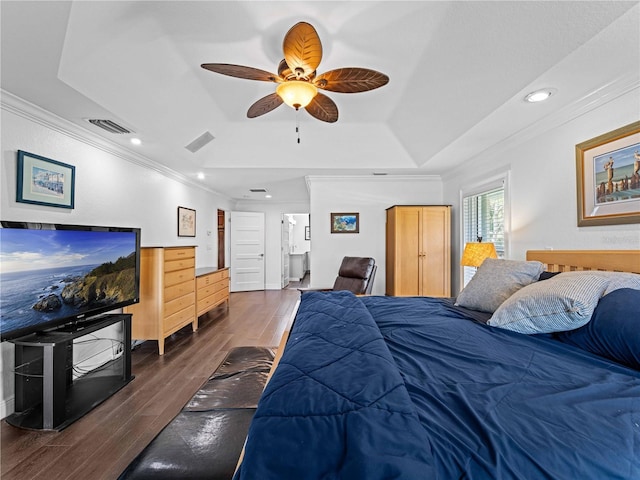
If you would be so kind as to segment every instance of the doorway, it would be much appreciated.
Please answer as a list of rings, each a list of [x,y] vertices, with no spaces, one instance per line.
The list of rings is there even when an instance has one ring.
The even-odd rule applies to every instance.
[[[264,290],[265,284],[265,214],[261,212],[230,212],[230,292]]]
[[[291,228],[289,216],[283,213],[281,220],[281,288],[284,289],[289,285],[290,281],[289,271],[290,269],[290,234]]]
[[[301,214],[297,213],[288,213],[283,215],[282,249],[283,289],[288,284],[290,288],[297,288],[310,283],[310,263],[311,241],[310,216],[308,213]],[[285,279],[288,275],[287,283],[285,283]],[[288,269],[284,266],[288,263]]]

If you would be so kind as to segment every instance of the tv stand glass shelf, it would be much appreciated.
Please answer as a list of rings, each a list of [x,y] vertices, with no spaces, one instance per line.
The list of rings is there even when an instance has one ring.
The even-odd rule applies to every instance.
[[[86,320],[75,326],[33,334],[11,340],[15,347],[15,412],[6,418],[8,423],[21,428],[41,430],[61,430],[78,419],[126,385],[134,378],[131,374],[131,314],[108,314]],[[117,340],[101,337],[100,330],[118,323],[122,324],[119,331],[122,338]],[[100,362],[95,368],[89,369],[81,365]]]

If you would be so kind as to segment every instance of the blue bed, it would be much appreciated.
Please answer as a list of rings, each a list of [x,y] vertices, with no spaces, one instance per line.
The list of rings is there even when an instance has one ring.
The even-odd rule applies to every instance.
[[[457,307],[451,300],[432,298],[357,297],[347,292],[304,292],[282,359],[262,396],[248,434],[243,461],[237,471],[235,479],[489,479],[640,479],[640,371],[559,340],[559,334],[525,335],[483,323],[491,316]]]

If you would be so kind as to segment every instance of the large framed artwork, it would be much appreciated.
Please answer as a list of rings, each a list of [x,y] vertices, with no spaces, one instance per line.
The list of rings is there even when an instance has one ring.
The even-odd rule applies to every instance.
[[[640,223],[640,121],[638,121],[576,145],[577,204],[578,208],[578,226],[591,226]]]
[[[331,233],[359,233],[359,213],[331,213]]]
[[[178,237],[196,237],[196,210],[178,206]]]
[[[75,167],[58,161],[24,151],[18,149],[17,168],[17,179],[16,202],[74,209]]]

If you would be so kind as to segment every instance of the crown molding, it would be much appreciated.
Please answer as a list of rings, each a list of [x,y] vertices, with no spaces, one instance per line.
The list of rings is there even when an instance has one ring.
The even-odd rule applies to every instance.
[[[444,182],[457,177],[469,168],[469,164],[472,160],[476,162],[488,152],[494,156],[516,147],[526,142],[583,116],[620,97],[640,88],[640,78],[637,74],[631,73],[613,80],[606,84],[577,99],[564,107],[546,116],[539,119],[509,136],[466,159],[454,168],[441,174]]]
[[[413,182],[436,181],[441,181],[442,179],[440,175],[425,174],[413,175],[402,174],[400,175],[388,174],[386,175],[311,175],[305,176],[305,180],[308,190],[312,183],[325,183],[348,182],[356,181],[374,183],[385,183],[391,181]]]
[[[234,200],[219,192],[200,184],[178,172],[135,152],[131,151],[71,122],[0,88],[0,109],[7,111],[21,117],[97,149],[141,167],[157,172],[166,177],[192,187],[200,189],[219,196],[227,200]]]

